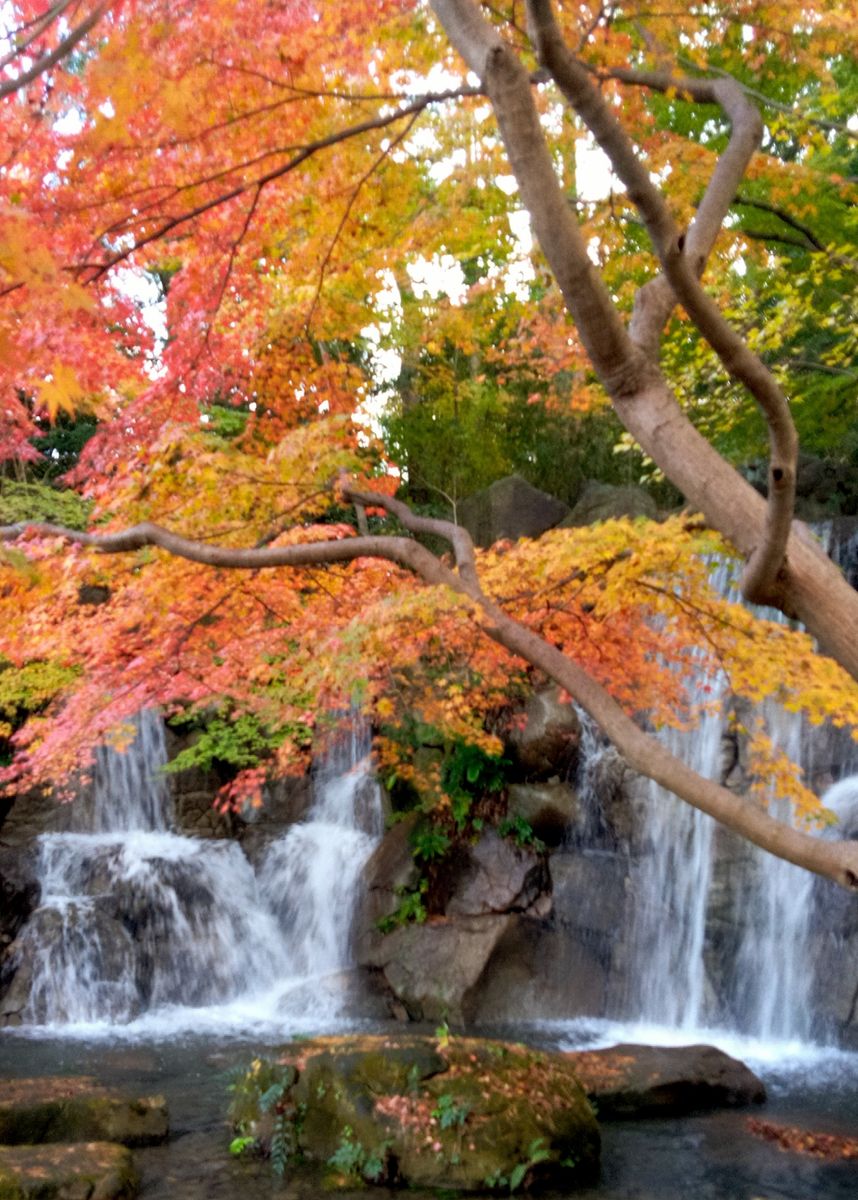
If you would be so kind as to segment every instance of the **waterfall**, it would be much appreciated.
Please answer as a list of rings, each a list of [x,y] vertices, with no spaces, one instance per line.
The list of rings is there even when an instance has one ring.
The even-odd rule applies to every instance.
[[[631,937],[635,958],[627,1009],[642,1020],[679,1027],[694,1027],[700,1024],[705,988],[703,953],[714,822],[651,781],[648,786],[650,851],[633,879],[635,901]],[[694,734],[673,730],[661,736],[668,748],[704,777],[713,778],[719,764],[722,722],[718,715],[706,714]]]
[[[294,826],[284,837],[270,846],[262,862],[259,877],[261,894],[277,918],[284,937],[287,957],[295,973],[312,977],[332,973],[348,964],[350,919],[360,872],[384,831],[379,788],[370,770],[370,730],[350,722],[345,737],[337,738],[316,772],[313,803],[304,822]]]
[[[752,846],[749,851],[747,872],[734,893],[734,919],[741,932],[732,984],[731,1008],[736,1026],[766,1041],[808,1040],[813,1029],[812,996],[813,975],[807,945],[813,914],[814,877],[807,871]],[[766,715],[773,742],[796,762],[807,759],[805,752],[807,731],[801,717],[766,704]],[[769,814],[786,823],[792,823],[793,817],[790,804],[772,793],[769,797]]]
[[[340,998],[319,977],[348,968],[350,924],[361,867],[378,841],[383,825],[380,792],[370,770],[368,731],[351,728],[316,774],[313,800],[306,819],[270,845],[256,872],[236,841],[187,837],[171,831],[172,812],[161,768],[166,760],[162,723],[156,714],[144,713],[137,719],[134,743],[123,753],[104,747],[98,752],[92,787],[75,817],[73,832],[45,834],[38,839],[38,872],[43,898],[15,945],[16,987],[27,987],[24,1022],[41,1026],[120,1025],[162,1014],[166,1025],[213,1019],[233,1007],[272,1019],[308,1007],[307,988],[314,994],[314,1015],[336,1014]]]
[[[816,882],[812,875],[721,830],[716,823],[650,782],[646,787],[647,849],[631,866],[631,960],[618,1016],[689,1029],[716,1024],[768,1041],[806,1041],[814,1035],[814,964],[809,942],[817,915]],[[729,731],[724,707],[729,698],[725,678],[699,675],[695,700],[709,703],[693,732],[666,731],[659,735],[664,745],[704,777],[724,781],[723,747]],[[762,709],[772,743],[813,775],[814,733],[800,715],[788,713],[771,700]],[[858,781],[843,780],[822,798],[839,810],[841,829],[832,836],[849,835],[848,820],[858,823]],[[788,803],[771,793],[768,810],[776,819],[791,823],[793,816]],[[715,564],[712,583],[728,596],[731,590],[726,566]],[[858,770],[854,746],[841,751],[840,770]],[[711,697],[721,697],[713,712]]]

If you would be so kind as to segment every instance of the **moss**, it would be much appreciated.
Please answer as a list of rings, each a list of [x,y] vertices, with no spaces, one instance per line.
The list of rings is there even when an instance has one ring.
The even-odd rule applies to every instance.
[[[296,1143],[308,1160],[331,1165],[330,1186],[352,1186],[358,1177],[365,1182],[478,1191],[497,1186],[507,1191],[542,1186],[563,1187],[593,1180],[598,1168],[599,1134],[591,1108],[569,1063],[560,1055],[542,1053],[520,1045],[467,1038],[403,1037],[350,1037],[324,1038],[287,1047],[279,1055],[277,1066],[294,1068],[298,1078],[290,1089],[290,1104],[302,1114],[301,1127],[295,1130]],[[258,1106],[256,1128],[265,1139],[262,1106]],[[242,1084],[246,1113],[250,1072]]]
[[[0,1200],[60,1200],[64,1197],[84,1196],[91,1200],[129,1200],[137,1194],[139,1181],[130,1152],[124,1147],[103,1142],[91,1142],[66,1145],[0,1147]]]
[[[0,1143],[8,1145],[94,1141],[119,1142],[129,1147],[163,1142],[169,1132],[166,1107],[162,1097],[131,1099],[112,1094],[87,1077],[71,1078],[50,1078],[9,1081],[0,1100]]]

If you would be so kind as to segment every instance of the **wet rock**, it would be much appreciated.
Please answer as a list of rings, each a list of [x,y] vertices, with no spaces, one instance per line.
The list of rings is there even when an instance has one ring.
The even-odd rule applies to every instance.
[[[519,476],[513,475],[498,480],[489,487],[466,498],[458,505],[458,520],[469,532],[477,545],[487,547],[502,539],[515,540],[522,537],[537,537],[563,520],[570,511],[568,506],[558,499],[534,487]]]
[[[507,752],[520,772],[529,779],[545,779],[555,776],[564,776],[574,769],[581,735],[580,721],[572,704],[560,702],[557,688],[548,688],[535,693],[527,702],[520,724],[511,730],[507,738]]]
[[[466,865],[460,875],[446,909],[446,916],[472,916],[536,910],[543,914],[550,909],[550,881],[544,856],[518,846],[490,831],[468,848]]]
[[[262,805],[259,809],[248,808],[243,810],[237,821],[237,833],[243,850],[251,862],[256,866],[272,841],[283,836],[292,825],[305,819],[313,800],[313,788],[310,774],[271,781],[265,786]]]
[[[601,1120],[650,1116],[684,1115],[701,1110],[738,1107],[765,1102],[765,1086],[744,1064],[712,1046],[662,1047],[628,1044],[601,1050],[572,1052],[565,1055],[594,1104]]]
[[[628,892],[628,860],[620,854],[574,851],[567,853],[559,853],[551,857],[551,870],[554,892],[554,910],[556,921],[569,931],[577,930],[580,936],[600,935],[612,940],[627,918]]]
[[[379,972],[360,968],[338,970],[325,976],[302,982],[284,993],[278,1005],[281,1015],[301,1017],[320,1008],[329,1011],[347,1012],[350,1020],[386,1021],[393,1015],[394,1001]]]
[[[529,825],[537,837],[550,847],[558,846],[580,823],[582,814],[578,796],[575,790],[569,783],[554,779],[543,783],[511,784],[508,790],[507,815],[512,818],[519,817]]]
[[[858,516],[840,517],[831,522],[830,543],[829,553],[841,567],[852,586],[858,588]],[[858,513],[858,495],[852,512]],[[855,486],[858,493],[858,485]]]
[[[7,967],[11,980],[0,1004],[0,1024],[20,1025],[26,1015],[27,1022],[41,1023],[47,1020],[85,1019],[95,1014],[82,1014],[74,1008],[77,998],[66,986],[69,962],[85,963],[92,977],[99,979],[98,1000],[101,1017],[127,1021],[138,1014],[141,1004],[134,982],[134,949],[131,937],[120,921],[86,902],[68,904],[62,908],[43,907],[36,910],[8,952]]]
[[[274,1063],[258,1064],[237,1087],[233,1115],[239,1130],[258,1136],[263,1143],[270,1137],[259,1101],[265,1087],[277,1086],[281,1092],[280,1110],[291,1118],[290,1146],[310,1161],[329,1165],[329,1187],[353,1187],[359,1183],[477,1191],[539,1187],[565,1188],[592,1181],[598,1170],[599,1132],[590,1107],[572,1069],[561,1055],[542,1053],[517,1045],[465,1038],[400,1036],[323,1038],[285,1048]]]
[[[516,917],[507,914],[436,919],[422,924],[404,925],[387,934],[365,953],[362,965],[380,968],[391,991],[399,1000],[412,1020],[434,1020],[447,1019],[456,1024],[465,1024],[474,1019],[476,991],[496,947]]]
[[[601,833],[601,840],[606,846],[622,848],[636,857],[651,850],[651,837],[648,831],[651,782],[633,770],[613,747],[607,747],[599,755],[597,761],[590,766],[590,787],[598,808],[597,818]]]
[[[600,947],[581,938],[572,936],[554,920],[548,921],[520,915],[510,919],[470,997],[472,1020],[478,1025],[526,1021],[536,1012],[544,1019],[564,1019],[604,1011],[608,974]]]
[[[15,940],[18,933],[38,903],[40,891],[35,872],[35,854],[31,851],[14,851],[4,848],[0,853],[0,960],[8,945]]]
[[[0,1144],[13,1145],[64,1142],[117,1142],[129,1147],[151,1145],[164,1141],[168,1135],[168,1118],[166,1104],[162,1096],[135,1098],[122,1096],[100,1085],[91,1077],[44,1077],[44,1078],[6,1080],[0,1100]]]
[[[559,525],[564,528],[588,525],[600,521],[626,517],[656,519],[658,514],[655,502],[645,490],[636,486],[613,485],[591,480],[586,482],[571,513]]]
[[[360,901],[354,924],[354,936],[359,962],[376,961],[375,953],[383,940],[378,924],[393,915],[400,904],[404,895],[417,887],[420,877],[420,871],[412,854],[410,839],[420,814],[414,813],[390,827],[364,867]]]
[[[55,797],[40,789],[32,789],[13,798],[2,822],[2,840],[5,847],[28,850],[37,836],[46,832],[62,832],[71,828],[75,804],[59,803]]]
[[[234,837],[239,827],[239,823],[234,813],[217,809],[214,805],[214,794],[208,790],[192,791],[185,790],[175,797],[174,806],[176,829],[186,836],[204,838],[221,838]]]
[[[102,1142],[68,1145],[0,1147],[0,1195],[5,1200],[128,1200],[137,1195],[139,1182],[131,1155],[125,1147]]]

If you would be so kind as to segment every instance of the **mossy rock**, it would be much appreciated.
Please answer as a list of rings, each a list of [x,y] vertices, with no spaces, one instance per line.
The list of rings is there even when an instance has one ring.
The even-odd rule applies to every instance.
[[[102,1142],[72,1144],[0,1146],[0,1200],[128,1200],[137,1195],[139,1180],[129,1150],[123,1146]]]
[[[0,1099],[0,1144],[13,1145],[62,1142],[117,1142],[127,1146],[146,1146],[164,1141],[168,1135],[168,1116],[164,1097],[128,1098],[106,1089],[89,1077],[46,1077],[6,1081]]]
[[[269,1149],[275,1122],[289,1126],[285,1139],[294,1155],[330,1167],[329,1186],[353,1187],[356,1182],[469,1191],[563,1188],[592,1181],[598,1175],[599,1133],[592,1109],[568,1061],[560,1055],[540,1052],[521,1045],[468,1038],[438,1038],[404,1035],[326,1037],[285,1047],[272,1062],[257,1061],[237,1086],[233,1115],[239,1133],[255,1136]]]

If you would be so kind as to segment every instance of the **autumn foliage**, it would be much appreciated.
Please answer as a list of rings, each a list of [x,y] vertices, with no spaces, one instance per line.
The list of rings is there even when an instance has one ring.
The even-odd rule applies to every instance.
[[[777,1145],[780,1149],[810,1156],[834,1161],[858,1158],[858,1139],[842,1135],[809,1131],[793,1126],[786,1126],[753,1118],[747,1121],[747,1127],[756,1136]]]
[[[571,324],[540,251],[514,233],[523,208],[483,85],[465,68],[442,27],[449,7],[396,0],[349,0],[341,5],[243,0],[20,3],[7,5],[0,146],[0,456],[11,476],[41,469],[38,436],[91,415],[96,430],[62,481],[86,498],[89,529],[105,536],[143,521],[236,552],[404,535],[390,496],[422,473],[402,434],[403,463],[379,437],[377,416],[435,405],[455,421],[461,405],[492,419],[519,402],[574,416],[606,408],[588,337]],[[412,719],[495,754],[503,721],[543,667],[490,634],[495,625],[473,589],[455,591],[368,547],[351,562],[239,571],[187,561],[145,544],[124,555],[100,555],[57,532],[29,529],[0,549],[0,720],[14,754],[1,774],[7,789],[52,783],[61,793],[101,739],[127,737],[127,721],[140,707],[243,729],[226,800],[256,801],[266,775],[302,768],[322,711],[359,702],[379,732],[378,756],[392,772],[412,771],[396,730]],[[558,21],[653,176],[669,180],[671,217],[685,229],[730,135],[724,115],[657,74],[676,67],[697,79],[735,77],[762,103],[766,134],[716,242],[705,285],[794,392],[803,425],[849,431],[839,373],[850,369],[855,333],[838,325],[854,300],[855,266],[846,248],[857,210],[849,116],[858,85],[848,59],[858,23],[854,5],[820,3],[801,9],[755,3],[684,10],[655,5],[558,5]],[[858,689],[846,669],[818,653],[810,636],[757,616],[714,592],[704,556],[729,549],[686,513],[657,525],[616,522],[477,552],[474,565],[487,603],[575,663],[644,728],[694,721],[685,686],[691,677],[722,672],[728,692],[756,704],[770,696],[814,721],[858,728]],[[628,188],[597,195],[578,156],[590,135],[541,75],[533,74],[533,97],[562,192],[623,322],[658,263]],[[663,353],[683,404],[720,449],[739,458],[765,446],[746,399],[683,311],[669,310]],[[750,731],[763,796],[773,785],[811,815],[817,801],[759,727]],[[537,72],[519,5],[471,7]],[[659,475],[650,459],[620,443],[642,472]],[[465,571],[442,551],[441,570]]]

